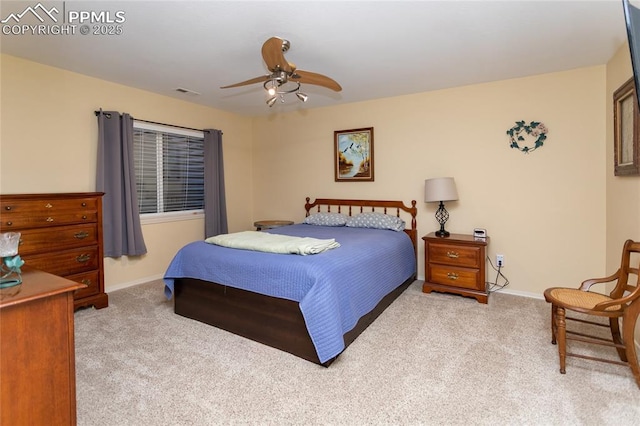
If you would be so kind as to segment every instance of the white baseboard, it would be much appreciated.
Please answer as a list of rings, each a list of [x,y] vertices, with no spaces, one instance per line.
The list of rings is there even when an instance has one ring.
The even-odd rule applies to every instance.
[[[508,294],[518,296],[544,300],[544,296],[541,294],[523,291],[508,289],[510,288],[507,288],[499,290],[500,293]]]
[[[145,283],[152,281],[158,280],[163,278],[164,274],[158,274],[160,275],[151,276],[124,283],[120,283],[108,286],[105,290],[108,293],[126,288]]]

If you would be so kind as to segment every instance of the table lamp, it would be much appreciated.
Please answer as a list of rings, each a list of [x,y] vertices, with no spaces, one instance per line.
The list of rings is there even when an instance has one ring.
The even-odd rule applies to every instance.
[[[436,212],[435,216],[440,225],[440,230],[435,233],[436,236],[441,237],[447,237],[451,234],[445,230],[445,224],[450,216],[444,206],[444,201],[453,201],[458,200],[458,195],[455,183],[454,178],[450,177],[444,177],[442,178],[434,178],[425,180],[425,202],[439,202],[439,207]]]

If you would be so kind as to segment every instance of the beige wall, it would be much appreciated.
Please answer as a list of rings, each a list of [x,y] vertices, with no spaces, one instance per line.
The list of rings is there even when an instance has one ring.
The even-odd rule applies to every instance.
[[[252,170],[245,165],[252,155],[250,119],[221,111],[23,60],[2,54],[1,65],[0,193],[80,192],[95,190],[95,172],[97,141],[97,121],[93,111],[100,108],[129,113],[136,118],[195,128],[217,128],[223,131],[229,226],[232,231],[251,227],[252,187]],[[107,290],[162,275],[175,252],[186,243],[202,237],[204,227],[202,219],[142,226],[148,250],[147,255],[137,258],[105,259],[105,278]]]
[[[607,275],[615,272],[620,264],[620,255],[623,242],[628,239],[640,240],[640,177],[636,176],[615,177],[614,172],[614,143],[613,104],[612,100],[614,91],[633,76],[628,45],[623,45],[607,64],[607,146],[606,150],[607,186]],[[636,345],[640,341],[640,324],[636,324]]]
[[[511,291],[539,295],[549,285],[577,283],[585,277],[604,274],[608,223],[606,216],[608,162],[607,113],[608,83],[605,66],[339,106],[254,118],[247,118],[3,55],[1,67],[0,191],[4,193],[92,191],[95,184],[96,121],[93,111],[99,107],[132,113],[134,117],[198,128],[213,127],[224,130],[225,168],[230,231],[250,229],[253,220],[281,218],[301,221],[305,196],[418,200],[420,236],[436,229],[435,206],[422,203],[424,179],[439,176],[455,176],[461,200],[446,204],[451,214],[447,230],[466,234],[476,227],[486,227],[491,238],[489,254],[504,253]],[[182,244],[201,237],[202,222],[197,220],[144,226],[144,232],[150,253],[140,259],[106,260],[107,290],[162,274],[170,258]],[[375,183],[335,183],[333,175],[333,130],[373,126],[375,130]],[[546,146],[528,155],[509,148],[505,132],[518,120],[540,120],[550,129]],[[421,245],[419,275],[424,273]]]
[[[302,220],[304,197],[333,197],[417,200],[419,208],[419,235],[436,230],[435,206],[423,203],[424,178],[444,176],[455,176],[460,200],[446,204],[451,216],[446,229],[459,233],[470,233],[474,227],[485,227],[491,239],[489,251],[492,260],[497,252],[505,255],[505,273],[510,281],[510,291],[539,295],[550,285],[575,285],[586,277],[601,275],[605,268],[606,216],[605,113],[606,78],[604,65],[570,71],[406,96],[270,116],[254,120],[254,200],[256,217]],[[334,183],[333,156],[333,131],[374,126],[375,182]],[[528,155],[510,148],[506,132],[517,120],[542,121],[549,129],[548,140],[542,148]],[[421,246],[419,276],[425,276]]]
[[[623,45],[607,65],[607,136],[606,163],[607,171],[606,175],[607,207],[607,269],[611,274],[618,268],[620,261],[620,254],[623,242],[628,239],[640,240],[640,176],[623,176],[619,177],[614,175],[614,139],[613,116],[613,93],[633,75],[630,58],[628,45]]]

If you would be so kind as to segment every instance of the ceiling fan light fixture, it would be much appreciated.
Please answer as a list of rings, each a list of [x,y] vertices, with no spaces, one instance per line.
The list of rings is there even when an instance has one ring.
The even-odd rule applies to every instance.
[[[270,108],[276,101],[279,96],[283,104],[285,101],[285,95],[290,94],[295,94],[298,99],[303,102],[307,101],[309,97],[307,94],[300,92],[300,82],[324,87],[337,92],[341,92],[342,88],[336,81],[324,75],[312,72],[299,70],[296,65],[286,60],[284,53],[289,50],[291,45],[289,41],[278,37],[271,37],[262,45],[262,56],[270,74],[261,76],[237,83],[220,87],[223,89],[243,86],[256,83],[262,82],[263,86],[269,97],[266,102]]]

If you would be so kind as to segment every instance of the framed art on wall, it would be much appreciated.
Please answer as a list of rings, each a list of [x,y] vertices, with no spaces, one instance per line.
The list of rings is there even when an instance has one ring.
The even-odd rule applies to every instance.
[[[373,127],[347,130],[334,131],[334,159],[335,181],[338,182],[374,181],[373,143],[374,139],[373,134]]]
[[[614,92],[613,98],[614,120],[614,175],[619,176],[640,175],[640,151],[639,147],[640,119],[640,115],[634,80],[630,79]]]

